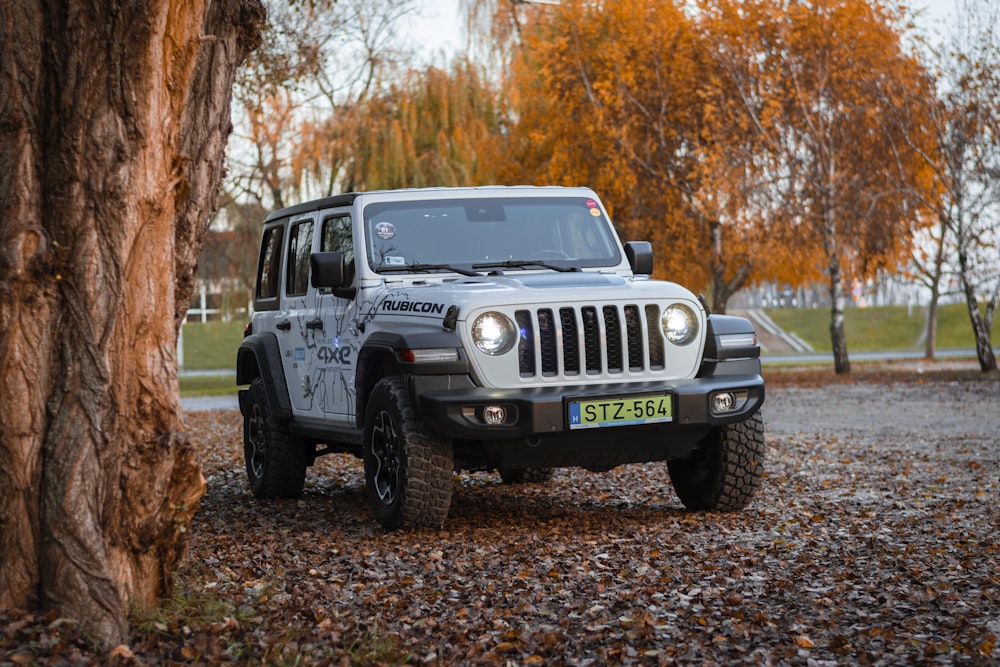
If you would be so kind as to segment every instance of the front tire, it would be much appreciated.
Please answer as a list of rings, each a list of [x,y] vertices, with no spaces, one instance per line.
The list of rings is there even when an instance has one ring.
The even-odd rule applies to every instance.
[[[289,434],[286,427],[275,416],[265,391],[262,380],[258,377],[252,381],[248,390],[244,420],[244,452],[249,485],[254,496],[261,499],[278,498],[298,498],[302,494],[310,453],[306,441]]]
[[[451,442],[440,438],[424,426],[417,418],[407,386],[401,377],[394,376],[381,379],[372,391],[366,412],[364,435],[364,461],[366,494],[374,515],[383,527],[389,530],[414,527],[440,527],[447,517],[450,508],[453,486],[453,450]]]
[[[668,467],[672,483],[678,496],[687,509],[695,511],[735,511],[745,508],[752,499],[762,480],[766,451],[762,420],[759,411],[743,422],[728,424],[715,428],[689,457],[668,461]]]

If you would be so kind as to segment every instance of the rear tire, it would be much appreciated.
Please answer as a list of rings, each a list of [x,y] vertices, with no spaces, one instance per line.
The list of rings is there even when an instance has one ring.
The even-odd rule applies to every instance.
[[[762,480],[766,450],[762,420],[759,411],[743,422],[728,424],[715,428],[689,457],[668,461],[668,467],[672,483],[678,496],[687,509],[695,511],[735,511],[745,508],[752,499]]]
[[[301,496],[304,485],[306,469],[310,461],[309,445],[303,440],[289,434],[286,426],[277,419],[267,397],[262,380],[258,377],[251,382],[247,395],[246,410],[244,417],[244,452],[249,485],[254,496],[261,499],[278,498],[297,498]]]
[[[552,478],[554,473],[554,469],[550,467],[535,467],[531,468],[499,468],[499,473],[504,484],[539,484],[549,482]]]
[[[438,437],[418,420],[405,382],[400,376],[385,377],[376,384],[371,394],[366,412],[363,447],[366,493],[374,515],[383,527],[389,530],[414,527],[440,527],[446,519],[450,508],[453,486],[453,448],[451,442]]]

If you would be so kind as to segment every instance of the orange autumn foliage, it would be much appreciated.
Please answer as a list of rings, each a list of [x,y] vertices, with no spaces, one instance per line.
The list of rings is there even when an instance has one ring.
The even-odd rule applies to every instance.
[[[896,91],[922,81],[920,65],[901,49],[897,14],[861,0],[822,2],[706,0],[688,14],[676,2],[629,0],[598,4],[574,0],[530,15],[522,31],[523,42],[513,69],[518,120],[508,140],[510,161],[504,173],[507,182],[589,184],[601,192],[625,237],[650,239],[657,247],[657,274],[712,293],[715,310],[724,310],[729,295],[755,281],[775,280],[802,283],[828,272],[831,252],[840,259],[850,275],[862,277],[899,259],[909,242],[914,217],[907,213],[904,192],[918,171],[882,113],[898,101]],[[832,238],[816,221],[836,219]]]
[[[587,184],[600,192],[624,237],[652,240],[658,248],[657,273],[699,287],[709,281],[705,265],[685,259],[706,254],[705,235],[688,233],[694,219],[677,184],[685,179],[690,163],[677,158],[688,152],[697,124],[697,84],[705,59],[689,20],[670,2],[649,3],[626,0],[599,7],[586,2],[568,2],[545,14],[535,13],[536,21],[524,31],[521,55],[514,65],[514,81],[518,89],[520,115],[511,140],[512,166],[506,180],[546,184]]]

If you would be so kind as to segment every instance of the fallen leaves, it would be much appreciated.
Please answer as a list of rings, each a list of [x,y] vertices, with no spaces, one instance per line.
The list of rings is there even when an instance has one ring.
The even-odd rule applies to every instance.
[[[688,514],[675,498],[663,464],[625,466],[604,475],[564,469],[547,485],[503,485],[495,474],[458,475],[452,515],[443,530],[385,533],[366,510],[360,463],[348,457],[324,457],[311,470],[303,500],[260,502],[251,498],[243,477],[239,414],[210,412],[188,414],[188,427],[199,446],[209,486],[193,524],[189,554],[177,577],[178,596],[151,623],[138,620],[132,644],[115,650],[117,664],[468,664],[472,665],[805,663],[828,664],[997,663],[1000,628],[1000,435],[996,418],[1000,381],[967,386],[950,382],[784,387],[770,389],[764,417],[769,439],[768,474],[759,496],[746,511],[730,514]],[[0,662],[49,665],[100,663],[109,660],[51,617],[0,611]],[[944,418],[922,419],[931,404]],[[963,419],[951,419],[961,403]],[[907,412],[896,408],[905,395]]]

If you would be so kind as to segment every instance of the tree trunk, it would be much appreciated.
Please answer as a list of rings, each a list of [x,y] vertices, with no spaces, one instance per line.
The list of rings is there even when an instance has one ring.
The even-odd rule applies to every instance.
[[[0,598],[1,608],[39,606],[79,620],[86,632],[109,644],[126,640],[128,609],[153,605],[170,587],[170,576],[184,550],[186,527],[205,483],[180,420],[176,368],[176,334],[192,297],[197,257],[222,174],[222,159],[229,128],[230,91],[237,66],[257,44],[264,11],[257,0],[159,0],[136,3],[21,0],[0,4],[0,290]]]
[[[830,330],[835,374],[847,374],[851,371],[844,326],[844,294],[839,260],[836,254],[830,254],[828,268],[830,283],[831,314]]]
[[[939,290],[936,286],[933,290],[927,312],[926,321],[925,346],[925,351],[924,358],[927,360],[934,360],[936,352],[937,321],[938,317]]]
[[[948,229],[945,223],[940,223],[941,234],[937,242],[934,259],[933,269],[930,277],[931,296],[927,314],[925,345],[925,359],[933,360],[936,354],[937,320],[940,295],[940,284],[942,276],[945,250],[945,239]]]
[[[729,299],[747,284],[751,269],[751,264],[747,261],[742,262],[738,269],[730,279],[726,280],[726,271],[728,264],[724,254],[725,246],[723,242],[723,224],[717,220],[712,220],[709,226],[712,245],[711,270],[712,274],[712,313],[726,314]]]
[[[831,319],[829,327],[835,374],[847,374],[851,371],[844,327],[844,298],[843,281],[834,211],[833,206],[827,203],[823,207],[822,243],[827,260],[827,272],[829,280],[829,293],[831,304]],[[827,196],[828,201],[834,201],[834,196]]]
[[[961,281],[972,328],[974,333],[977,359],[983,372],[994,371],[998,370],[997,360],[991,342],[991,332],[988,323],[992,323],[992,315],[987,322],[980,310],[975,288],[970,277],[971,271],[969,266],[968,255],[963,246],[960,246],[959,255],[959,268]],[[991,307],[995,309],[995,301]]]

